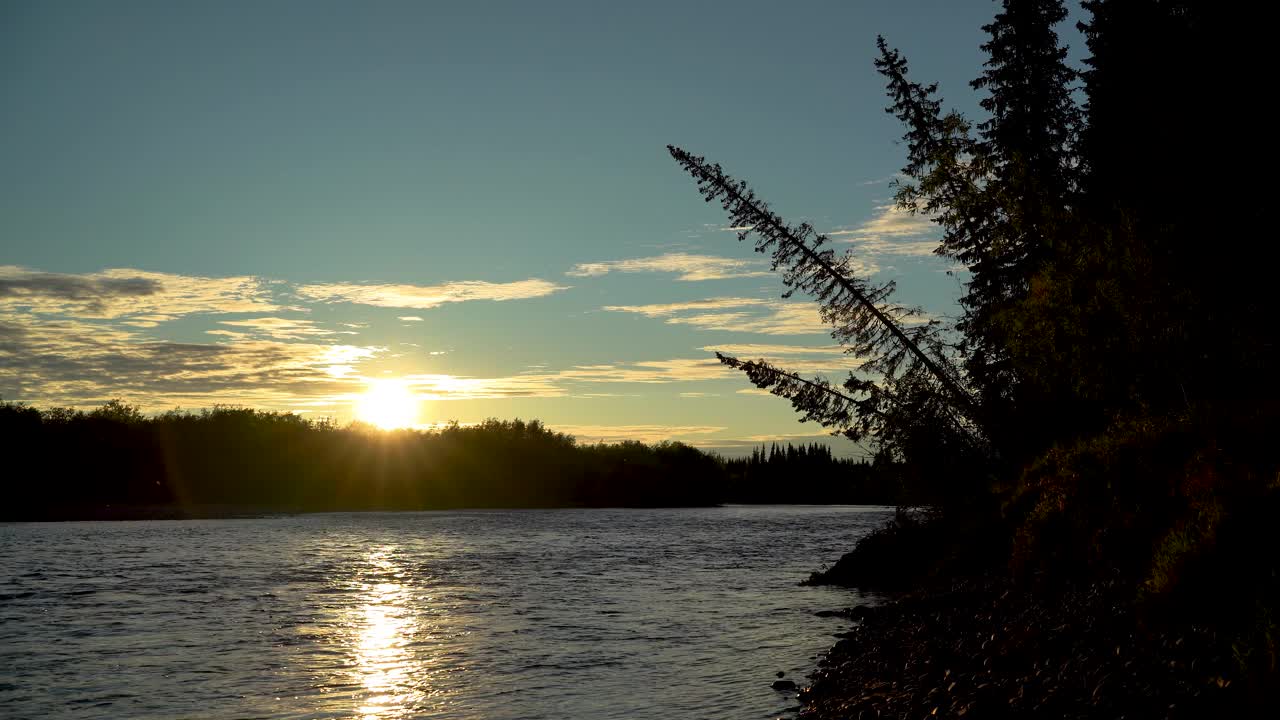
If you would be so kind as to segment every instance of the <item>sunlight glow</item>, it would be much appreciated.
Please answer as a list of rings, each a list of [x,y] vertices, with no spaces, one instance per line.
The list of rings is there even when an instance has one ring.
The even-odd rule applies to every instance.
[[[419,421],[419,400],[403,379],[379,379],[370,381],[370,386],[367,392],[358,400],[355,413],[357,419],[384,429],[393,429],[411,427]]]

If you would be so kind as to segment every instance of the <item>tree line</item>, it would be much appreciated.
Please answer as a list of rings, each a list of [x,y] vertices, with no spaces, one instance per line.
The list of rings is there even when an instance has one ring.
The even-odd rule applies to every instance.
[[[295,414],[225,406],[194,412],[172,411],[148,417],[136,406],[113,400],[91,411],[0,403],[0,437],[5,438],[4,506],[0,519],[44,519],[213,516],[242,513],[511,507],[706,506],[732,501],[807,502],[830,495],[852,502],[880,502],[874,493],[859,494],[854,476],[834,483],[825,493],[745,493],[737,475],[738,463],[678,442],[578,444],[573,437],[551,430],[538,421],[490,419],[471,427],[454,423],[434,431],[384,431],[357,424],[341,427],[327,419],[312,420]],[[793,449],[791,460],[770,464],[770,484],[808,464]],[[854,483],[832,495],[836,485]]]
[[[725,460],[729,501],[739,503],[870,504],[893,504],[910,501],[911,488],[904,488],[898,467],[890,463],[862,458],[836,458],[829,445],[818,443],[796,445],[772,443],[754,448],[749,456]]]

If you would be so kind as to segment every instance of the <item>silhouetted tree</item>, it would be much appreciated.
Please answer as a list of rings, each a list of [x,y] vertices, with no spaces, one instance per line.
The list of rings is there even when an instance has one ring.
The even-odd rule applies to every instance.
[[[829,446],[823,444],[795,445],[789,443],[784,447],[775,444],[753,448],[750,456],[724,461],[728,484],[726,498],[729,502],[781,504],[790,503],[823,504],[837,503],[854,504],[891,504],[907,499],[908,490],[901,487],[899,475],[885,466],[876,466],[864,459],[835,458]]]
[[[986,452],[982,428],[976,424],[977,409],[953,362],[952,348],[938,321],[921,321],[921,309],[890,303],[894,287],[892,281],[877,285],[853,273],[850,255],[837,256],[808,222],[790,227],[742,182],[729,177],[720,166],[670,145],[669,152],[695,179],[706,202],[720,202],[734,226],[748,228],[739,233],[739,240],[756,235],[756,251],[771,254],[774,269],[783,270],[783,282],[789,289],[784,298],[796,290],[812,294],[820,304],[821,317],[833,327],[832,336],[846,346],[848,352],[863,358],[863,378],[851,373],[838,390],[823,378],[806,379],[762,361],[746,361],[716,353],[721,362],[743,370],[755,385],[791,401],[804,420],[813,420],[855,441],[868,438],[881,447],[905,457],[923,444],[934,447],[933,458],[940,458],[939,450],[956,448],[969,458]]]

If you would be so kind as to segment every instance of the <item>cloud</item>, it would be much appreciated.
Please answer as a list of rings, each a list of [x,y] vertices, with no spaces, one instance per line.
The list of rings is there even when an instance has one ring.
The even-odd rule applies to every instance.
[[[249,333],[240,333],[214,330],[206,331],[206,334],[236,336],[250,333],[259,334],[279,339],[300,339],[308,337],[321,337],[339,334],[357,334],[352,331],[337,331],[320,328],[314,321],[273,317],[261,317],[251,319],[227,321],[219,321],[219,324],[239,328],[245,328]]]
[[[331,338],[354,332],[339,325],[330,330],[313,320],[273,316],[218,320],[206,333],[219,340],[207,342],[158,341],[120,319],[53,317],[36,313],[25,307],[13,312],[0,311],[0,396],[48,404],[87,406],[117,397],[154,409],[178,406],[203,408],[217,403],[246,404],[275,409],[331,407],[345,409],[354,397],[365,390],[361,369],[366,360],[389,356],[389,348],[333,343]],[[647,360],[576,366],[558,370],[536,368],[509,376],[477,377],[447,374],[412,374],[405,379],[424,399],[450,400],[585,396],[605,384],[657,384],[718,380],[734,376],[733,371],[709,357]],[[83,288],[60,291],[63,296],[79,298]],[[101,286],[88,285],[89,290],[101,295]],[[144,322],[147,315],[131,316]],[[706,307],[702,302],[687,307]]]
[[[548,397],[613,397],[619,394],[610,392],[572,391],[575,386],[586,388],[592,385],[625,383],[640,384],[659,384],[717,380],[733,378],[737,373],[713,358],[679,358],[663,360],[652,360],[575,366],[557,371],[533,370],[510,376],[478,377],[444,374],[414,374],[405,376],[405,382],[425,400],[455,400]]]
[[[650,384],[721,379],[733,376],[736,372],[712,358],[702,358],[641,361],[626,363],[576,366],[556,373],[557,378],[570,381],[600,383],[639,383]]]
[[[531,278],[525,280],[503,283],[492,283],[484,281],[458,281],[437,285],[330,283],[301,285],[296,290],[297,294],[309,300],[323,302],[341,302],[394,308],[429,309],[445,304],[477,300],[504,301],[542,297],[569,288],[539,279]]]
[[[857,370],[862,363],[861,359],[846,353],[844,349],[838,346],[820,346],[816,347],[783,345],[753,344],[729,344],[718,346],[705,346],[700,349],[709,352],[718,352],[745,360],[753,360],[762,359],[785,370],[804,374],[838,372]]]
[[[427,400],[465,400],[502,398],[563,397],[569,393],[558,384],[554,375],[520,375],[501,377],[481,378],[443,374],[413,374],[403,377],[406,384],[420,397]]]
[[[82,318],[107,319],[129,318],[134,326],[149,327],[181,316],[200,313],[236,313],[269,312],[280,309],[271,299],[265,282],[258,278],[246,276],[216,278],[126,269],[110,269],[95,273],[77,274],[42,272],[16,266],[0,266],[0,310],[24,310],[43,315],[72,315]]]
[[[443,374],[417,374],[405,376],[406,382],[417,392],[428,399],[442,400],[525,397],[615,397],[618,393],[585,391],[590,385],[623,383],[642,384],[659,384],[717,380],[733,378],[737,373],[712,357],[636,361],[574,366],[559,370],[536,369],[509,376],[477,377]],[[582,390],[570,390],[580,385]]]
[[[729,355],[751,357],[759,357],[789,355],[843,355],[846,351],[839,345],[813,346],[784,345],[768,344],[721,344],[704,346],[698,349],[709,352],[719,352]]]
[[[900,172],[883,177],[868,180],[857,183],[860,186],[885,185],[894,181],[902,181],[908,179],[908,176]]]
[[[533,370],[510,376],[479,377],[445,374],[411,374],[403,377],[407,385],[424,400],[459,400],[546,397],[614,397],[616,393],[594,392],[571,392],[571,387],[618,383],[659,384],[727,379],[734,377],[737,373],[714,358],[679,358],[663,360],[652,360],[575,366],[557,371]]]
[[[741,332],[774,335],[829,334],[831,328],[822,321],[816,303],[729,297],[676,303],[627,306],[605,306],[606,311],[634,313],[653,318],[663,318],[666,323],[688,325],[701,329]]]
[[[760,265],[755,261],[685,253],[668,253],[661,256],[579,264],[567,271],[567,275],[578,277],[591,277],[616,272],[628,273],[651,272],[676,273],[679,281],[696,281],[764,276],[770,274],[765,270],[759,269]]]
[[[75,319],[43,320],[30,316],[0,316],[0,396],[38,401],[42,404],[91,405],[116,397],[154,409],[177,406],[206,407],[216,403],[248,404],[283,409],[298,401],[341,398],[364,389],[355,380],[333,375],[330,366],[349,366],[379,354],[382,348],[237,337],[221,343],[192,343],[150,340],[129,329]]]
[[[779,302],[772,305],[764,315],[755,315],[740,313],[717,313],[697,314],[668,319],[667,323],[692,325],[701,329],[776,335],[829,334],[831,329],[821,318],[816,304],[801,302]]]
[[[735,297],[724,297],[673,303],[626,306],[607,306],[602,309],[607,311],[624,312],[641,314],[651,318],[671,316],[686,311],[701,311],[750,306],[766,306],[774,302],[770,300]]]
[[[877,215],[855,228],[831,231],[826,235],[848,242],[857,244],[856,251],[880,255],[932,256],[938,245],[937,234],[938,227],[928,215],[908,211],[895,204],[876,206]]]
[[[551,426],[554,430],[574,436],[578,441],[585,444],[601,442],[614,443],[628,440],[649,443],[653,443],[693,436],[713,434],[728,429],[723,426],[693,426],[653,424],[647,425],[588,425],[556,424]]]

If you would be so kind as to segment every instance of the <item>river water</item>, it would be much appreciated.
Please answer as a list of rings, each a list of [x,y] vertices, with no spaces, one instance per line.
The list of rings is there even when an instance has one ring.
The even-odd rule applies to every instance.
[[[769,688],[779,670],[799,683],[848,622],[812,613],[874,600],[850,590],[796,586],[812,569],[835,560],[890,513],[885,507],[730,507],[701,509],[492,511],[302,515],[253,519],[0,525],[0,716],[7,718],[583,718],[772,718],[793,713],[795,698]]]

